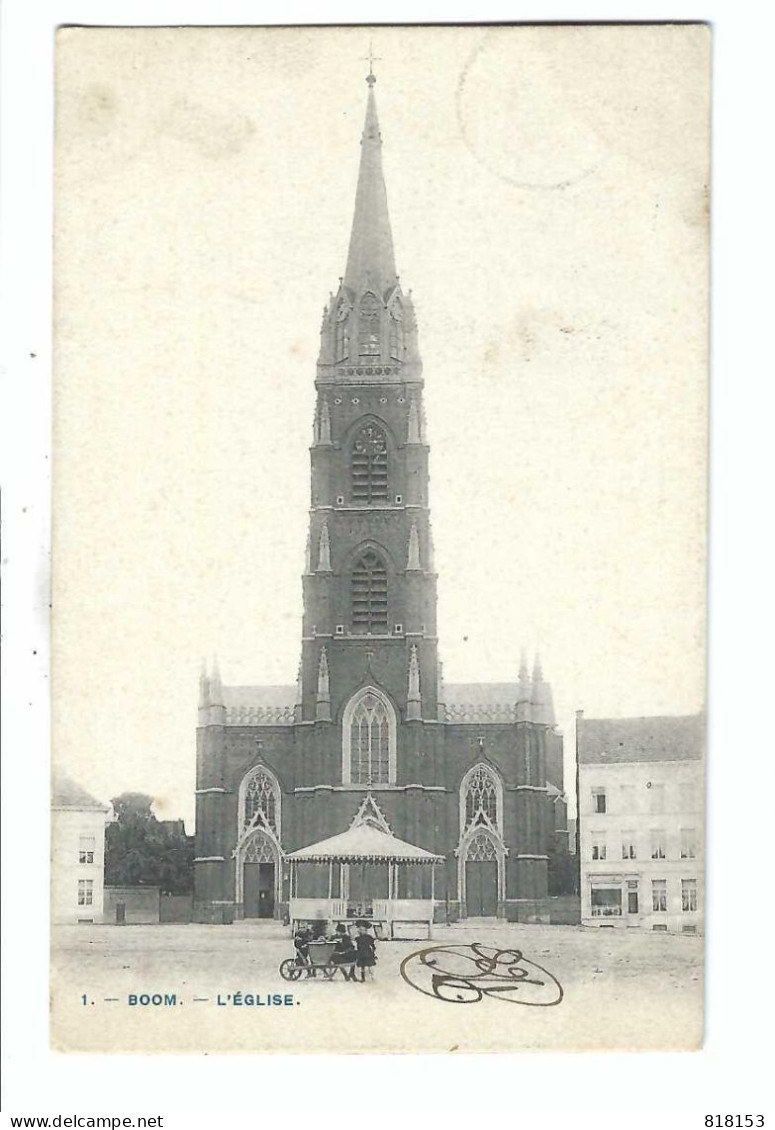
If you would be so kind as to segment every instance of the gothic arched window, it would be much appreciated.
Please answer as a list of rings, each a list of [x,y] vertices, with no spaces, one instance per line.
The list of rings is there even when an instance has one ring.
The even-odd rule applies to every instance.
[[[494,771],[484,764],[479,764],[469,771],[461,783],[461,804],[460,808],[461,836],[472,827],[481,826],[500,832],[502,820],[502,790],[500,781]]]
[[[277,854],[275,846],[269,838],[260,832],[253,834],[248,844],[244,851],[242,861],[244,863],[256,863],[275,862]]]
[[[280,788],[274,776],[264,767],[260,766],[253,770],[244,778],[240,790],[240,835],[244,835],[251,827],[266,827],[280,840]]]
[[[369,357],[379,357],[380,351],[380,326],[381,304],[373,293],[367,292],[361,300],[359,311],[359,355]]]
[[[343,778],[346,783],[369,786],[385,785],[395,782],[395,713],[390,703],[383,694],[374,688],[369,687],[358,693],[347,706],[343,719]]]
[[[466,854],[466,861],[471,862],[486,861],[497,860],[497,849],[491,835],[483,831],[476,833],[470,842]]]
[[[384,561],[374,550],[368,549],[356,560],[351,577],[352,619],[352,630],[380,634],[386,633],[388,624],[387,573]]]
[[[386,502],[388,495],[388,467],[387,440],[385,432],[375,424],[369,423],[360,429],[353,440],[351,452],[351,480],[353,501],[363,503]]]

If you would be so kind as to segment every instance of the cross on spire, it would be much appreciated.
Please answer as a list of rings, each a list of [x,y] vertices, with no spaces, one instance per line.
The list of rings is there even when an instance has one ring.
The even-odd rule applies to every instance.
[[[366,80],[369,86],[373,86],[376,81],[376,77],[373,72],[373,63],[376,61],[381,61],[381,57],[374,55],[372,42],[370,40],[369,47],[369,53],[367,57],[365,57],[363,61],[367,61],[369,64],[369,74]]]

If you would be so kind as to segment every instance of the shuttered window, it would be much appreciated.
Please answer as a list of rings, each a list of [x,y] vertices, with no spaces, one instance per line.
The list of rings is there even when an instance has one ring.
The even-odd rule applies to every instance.
[[[387,444],[385,433],[376,424],[368,424],[359,431],[354,440],[351,452],[351,482],[352,498],[354,502],[366,504],[386,502],[388,497],[388,467]]]
[[[388,617],[387,592],[387,571],[384,563],[377,553],[368,549],[357,561],[352,573],[352,621],[354,630],[375,633],[387,633]]]

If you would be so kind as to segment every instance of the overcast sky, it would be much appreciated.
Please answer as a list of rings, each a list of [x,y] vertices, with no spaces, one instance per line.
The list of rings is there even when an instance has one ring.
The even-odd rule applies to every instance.
[[[201,657],[218,653],[224,683],[293,683],[298,662],[315,367],[322,307],[344,271],[357,175],[369,40],[373,40],[384,163],[398,269],[415,301],[425,375],[442,657],[448,682],[516,679],[521,647],[539,648],[565,736],[570,790],[575,709],[597,716],[694,712],[703,705],[708,44],[704,28],[547,28],[530,29],[67,30],[59,33],[55,436],[54,623],[55,757],[101,799],[129,789],[154,794],[158,815],[192,817],[197,685]]]

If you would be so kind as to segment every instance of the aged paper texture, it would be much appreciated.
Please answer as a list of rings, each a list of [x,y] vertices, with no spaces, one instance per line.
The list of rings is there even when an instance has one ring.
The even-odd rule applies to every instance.
[[[695,1048],[702,1042],[704,855],[703,851],[709,46],[704,25],[366,28],[65,28],[57,34],[53,602],[52,1045],[66,1052],[468,1051]]]

